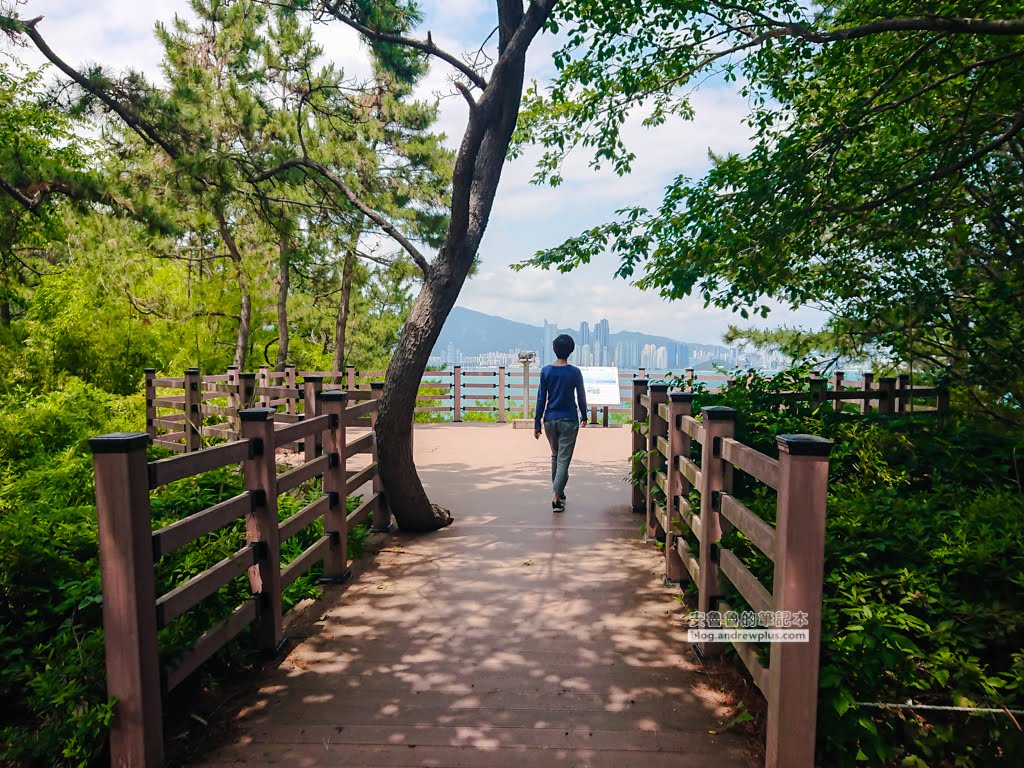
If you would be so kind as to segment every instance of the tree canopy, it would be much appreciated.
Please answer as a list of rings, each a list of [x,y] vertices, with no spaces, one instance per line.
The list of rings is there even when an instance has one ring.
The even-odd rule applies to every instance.
[[[563,3],[551,25],[565,30],[568,42],[555,56],[560,75],[547,93],[533,88],[519,137],[546,145],[537,177],[558,184],[560,163],[575,146],[590,149],[595,165],[610,163],[618,173],[627,173],[635,154],[623,141],[621,129],[630,112],[642,114],[647,125],[660,125],[672,115],[691,116],[694,89],[733,85],[749,102],[750,152],[716,157],[703,178],[676,177],[658,208],[632,207],[617,217],[538,255],[529,263],[568,270],[608,248],[622,258],[618,274],[673,299],[696,292],[710,304],[767,316],[766,295],[793,306],[818,305],[833,313],[835,324],[859,348],[885,351],[904,361],[938,369],[951,380],[972,385],[998,384],[1018,404],[1024,403],[1020,340],[1024,326],[1024,285],[1020,249],[1023,114],[1018,96],[1024,83],[1024,22],[1018,10],[1001,2],[879,3],[857,0],[811,6],[795,2],[687,2],[672,0],[639,3],[581,0]]]

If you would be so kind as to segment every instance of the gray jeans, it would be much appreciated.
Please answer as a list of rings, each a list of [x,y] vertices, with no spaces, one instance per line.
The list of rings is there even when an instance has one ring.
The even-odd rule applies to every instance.
[[[580,426],[580,420],[574,419],[559,419],[551,421],[544,421],[544,430],[552,452],[552,476],[553,492],[558,495],[563,494],[568,478],[568,472]]]

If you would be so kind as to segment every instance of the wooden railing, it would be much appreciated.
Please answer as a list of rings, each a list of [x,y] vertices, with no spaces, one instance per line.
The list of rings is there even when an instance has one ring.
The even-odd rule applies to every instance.
[[[349,575],[346,546],[348,529],[369,519],[377,531],[390,528],[390,512],[379,483],[374,430],[348,441],[347,427],[374,425],[377,399],[349,406],[350,394],[343,391],[320,391],[315,396],[317,414],[292,424],[279,425],[273,407],[244,408],[238,411],[240,440],[152,462],[147,460],[147,433],[115,433],[91,439],[95,473],[108,695],[116,700],[110,734],[111,764],[119,766],[158,766],[163,762],[162,698],[246,627],[255,626],[255,641],[263,650],[275,650],[282,642],[282,591],[322,560],[324,581],[341,582]],[[232,464],[241,464],[245,492],[158,530],[151,528],[150,492],[159,486]],[[189,653],[161,667],[157,631],[237,578],[247,575],[251,595],[230,616],[198,638]],[[241,518],[246,521],[246,544],[232,555],[160,596],[155,595],[154,561]],[[314,478],[322,478],[322,496],[282,522],[278,516],[278,497]],[[322,518],[324,534],[288,564],[281,564],[280,544]],[[303,463],[278,475],[277,450],[301,441],[307,450]],[[346,498],[368,482],[372,488],[358,508],[348,514]],[[368,466],[348,470],[348,459],[362,452],[371,456]],[[186,384],[199,372],[186,374]]]
[[[734,440],[735,409],[719,406],[702,407],[699,420],[692,412],[693,395],[639,379],[634,382],[633,419],[639,430],[634,432],[634,482],[646,474],[646,481],[633,485],[633,510],[646,514],[647,536],[664,542],[666,581],[693,581],[698,591],[698,618],[713,620],[733,610],[724,601],[723,579],[731,584],[758,617],[800,616],[796,626],[807,630],[808,642],[771,642],[768,667],[760,664],[755,643],[731,642],[767,702],[766,767],[811,768],[814,763],[828,465],[831,441],[808,435],[779,435],[777,460]],[[735,469],[776,491],[776,525],[769,525],[732,494]],[[721,546],[721,536],[735,527],[774,564],[773,586],[770,592],[732,550]],[[721,652],[726,643],[699,642],[696,649],[707,657]],[[699,504],[692,504],[693,491],[699,498]],[[690,542],[697,541],[696,556]]]

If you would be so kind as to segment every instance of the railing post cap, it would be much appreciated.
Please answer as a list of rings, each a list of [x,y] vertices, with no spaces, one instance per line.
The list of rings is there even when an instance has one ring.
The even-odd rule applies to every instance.
[[[845,372],[841,370],[838,370],[834,371],[833,376],[845,377]]]
[[[809,377],[809,383],[819,383],[824,382],[827,380],[819,375]]]
[[[226,370],[235,370],[235,371],[239,370],[240,366],[236,365],[228,365]]]
[[[636,387],[640,386],[647,387],[650,381],[646,378],[633,378],[633,385]]]
[[[149,374],[154,374],[156,373],[156,369],[151,367],[148,367],[144,369],[144,373]]]
[[[795,456],[829,457],[833,446],[833,441],[818,436],[802,434],[777,435],[776,440],[780,452]]]
[[[385,382],[371,382],[370,385],[371,390],[383,390]]]
[[[244,422],[262,422],[270,420],[277,411],[272,408],[248,408],[238,410],[239,419]]]
[[[151,438],[147,433],[129,432],[117,432],[89,438],[88,443],[93,454],[124,453],[145,449],[150,444]]]
[[[896,377],[890,377],[883,377],[879,379],[880,384],[881,383],[896,382]]]
[[[652,392],[663,393],[667,392],[670,386],[668,383],[660,382],[650,384],[650,388]]]
[[[701,409],[703,416],[706,421],[735,421],[737,414],[737,410],[733,408],[725,406],[706,406]]]
[[[689,392],[672,392],[669,396],[671,402],[676,403],[692,403],[692,402],[696,396],[695,393]]]
[[[238,374],[241,379],[255,379],[257,373],[251,372],[241,372]]]
[[[304,383],[322,383],[324,377],[319,375],[308,375],[303,377]]]
[[[867,371],[863,373],[864,378],[865,377],[869,377],[874,378],[875,374],[873,371]]]
[[[317,398],[319,401],[336,402],[342,402],[346,401],[349,395],[348,391],[344,390],[323,390],[317,393]]]
[[[185,375],[197,375],[200,373],[200,369],[197,367],[191,367],[184,370]]]

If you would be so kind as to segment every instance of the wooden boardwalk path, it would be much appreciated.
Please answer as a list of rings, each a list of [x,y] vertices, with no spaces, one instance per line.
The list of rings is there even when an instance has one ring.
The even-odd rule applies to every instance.
[[[201,763],[206,766],[395,766],[479,767],[608,766],[745,768],[754,764],[745,739],[717,731],[728,714],[707,676],[689,660],[679,605],[661,582],[662,562],[656,549],[641,542],[641,519],[628,511],[625,477],[630,444],[628,429],[588,429],[580,435],[568,489],[568,511],[552,515],[548,482],[550,461],[546,442],[508,426],[467,424],[419,427],[416,432],[417,463],[433,500],[453,510],[454,526],[427,537],[394,536],[374,564],[327,606],[310,637],[294,647],[237,715],[238,734]]]

